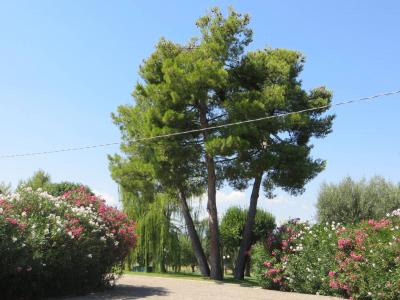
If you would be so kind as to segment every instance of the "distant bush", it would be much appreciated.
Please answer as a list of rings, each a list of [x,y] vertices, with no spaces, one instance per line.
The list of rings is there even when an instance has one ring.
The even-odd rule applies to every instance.
[[[385,180],[384,178],[377,176],[368,181],[364,180],[355,183],[350,177],[346,178],[337,185],[333,184],[323,184],[319,193],[317,205],[317,213],[318,221],[322,223],[329,222],[354,223],[362,220],[383,218],[388,211],[391,211],[400,207],[400,185],[396,185]]]
[[[84,188],[69,192],[60,197],[54,197],[40,190],[34,191],[28,187],[20,189],[19,193],[11,194],[0,199],[0,281],[1,299],[28,299],[84,293],[109,286],[120,272],[126,256],[135,243],[134,223],[128,220],[126,215],[115,209],[105,205],[104,201],[86,192]]]
[[[223,244],[227,251],[234,251],[240,247],[240,243],[242,239],[242,236],[247,216],[247,209],[242,209],[239,207],[230,207],[226,212],[223,217],[221,221],[220,227],[221,237]],[[252,241],[253,244],[260,240],[265,238],[268,233],[272,232],[276,226],[275,221],[275,217],[270,213],[261,209],[257,209],[255,220],[253,228]]]
[[[233,263],[237,256],[242,238],[243,231],[245,226],[248,210],[237,207],[231,207],[226,212],[221,221],[220,228],[221,237],[224,255],[230,255],[229,265],[233,267]],[[252,235],[252,246],[258,241],[265,239],[268,233],[270,233],[276,228],[275,217],[270,213],[261,209],[257,209]]]
[[[301,223],[296,220],[291,221],[277,229],[262,246],[258,245],[252,257],[260,286],[265,288],[313,294],[340,296],[352,299],[366,300],[371,299],[400,299],[400,210],[396,210],[389,216],[379,220],[369,220],[347,227],[337,223],[318,224],[311,226],[306,223]]]

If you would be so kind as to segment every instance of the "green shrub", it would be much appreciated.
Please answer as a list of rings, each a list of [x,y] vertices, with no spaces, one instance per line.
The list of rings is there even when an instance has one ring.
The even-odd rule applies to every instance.
[[[226,212],[221,221],[220,228],[222,242],[224,249],[224,254],[228,254],[235,258],[239,248],[242,238],[243,231],[245,226],[248,211],[239,207],[231,207]],[[261,209],[257,209],[252,236],[252,244],[254,244],[258,241],[265,239],[268,233],[272,232],[276,227],[274,216],[270,213]]]
[[[394,210],[400,207],[400,186],[386,181],[384,178],[376,176],[369,181],[363,180],[356,182],[349,177],[346,178],[337,185],[333,184],[322,184],[319,194],[317,205],[317,215],[319,222],[323,223],[328,222],[355,223],[363,220],[383,218],[386,213]]]
[[[60,197],[54,197],[40,190],[34,191],[29,187],[20,189],[19,193],[3,197],[0,201],[0,287],[2,299],[25,299],[42,298],[46,296],[77,294],[84,293],[111,285],[115,277],[120,271],[126,256],[135,243],[134,224],[122,213],[105,205],[104,201],[86,192],[84,188],[69,192]]]

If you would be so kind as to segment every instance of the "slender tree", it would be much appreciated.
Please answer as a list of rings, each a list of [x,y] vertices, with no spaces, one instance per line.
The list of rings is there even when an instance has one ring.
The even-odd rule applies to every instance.
[[[310,141],[312,137],[321,138],[330,133],[333,116],[329,115],[323,115],[327,108],[311,112],[291,114],[285,117],[279,117],[279,115],[330,104],[331,98],[331,93],[323,87],[317,88],[309,92],[304,91],[301,86],[301,81],[298,77],[303,68],[304,58],[299,52],[283,49],[268,49],[247,53],[230,73],[232,84],[227,92],[230,96],[230,101],[224,102],[228,122],[267,117],[277,117],[233,127],[226,128],[217,139],[213,141],[213,148],[225,155],[224,176],[236,189],[245,189],[252,181],[252,189],[246,223],[243,233],[243,237],[235,266],[235,278],[242,279],[244,275],[246,256],[251,246],[252,234],[260,188],[264,187],[267,197],[272,198],[274,187],[279,187],[288,192],[294,194],[303,193],[304,185],[324,169],[325,161],[318,159],[314,159],[309,155],[312,148]]]

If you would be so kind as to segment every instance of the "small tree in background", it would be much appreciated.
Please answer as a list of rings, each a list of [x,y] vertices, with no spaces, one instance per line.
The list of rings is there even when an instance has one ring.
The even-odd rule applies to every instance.
[[[21,180],[17,187],[17,191],[21,190],[24,187],[29,187],[33,190],[41,189],[47,192],[51,195],[56,197],[61,196],[66,192],[75,190],[83,186],[86,192],[90,194],[94,195],[90,188],[79,183],[65,181],[57,183],[51,182],[51,175],[42,170],[37,170],[32,176],[26,180]]]
[[[379,176],[375,176],[368,181],[363,179],[357,182],[349,177],[347,177],[338,184],[330,184],[324,183],[321,187],[318,198],[317,207],[317,217],[319,222],[328,222],[355,223],[367,219],[378,219],[383,217],[388,213],[400,207],[400,185],[392,183]]]
[[[242,239],[247,217],[248,211],[239,207],[231,207],[226,212],[221,221],[220,229],[224,255],[229,255],[233,261],[237,257]],[[259,241],[266,239],[267,235],[275,229],[276,225],[274,216],[270,213],[261,209],[257,209],[252,234],[251,246],[252,245]],[[250,266],[249,255],[247,255],[246,266],[247,273],[246,276],[250,276]]]
[[[51,181],[51,177],[49,174],[42,170],[37,170],[31,177],[26,180],[21,180],[17,186],[17,190],[19,190],[23,187],[30,187],[33,189],[31,190],[36,190],[40,188],[44,190],[45,190],[50,183]]]

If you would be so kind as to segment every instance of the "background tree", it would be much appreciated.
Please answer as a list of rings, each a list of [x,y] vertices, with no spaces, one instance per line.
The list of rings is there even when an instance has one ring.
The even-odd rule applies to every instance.
[[[42,170],[37,170],[31,177],[26,180],[21,180],[17,186],[17,190],[23,187],[30,187],[34,190],[35,190],[39,189],[37,188],[46,189],[47,185],[49,185],[51,181],[51,177],[49,174]]]
[[[400,208],[400,184],[395,184],[390,182],[379,176],[375,176],[368,181],[364,179],[357,182],[349,177],[344,178],[339,184],[322,184],[319,192],[317,206],[317,217],[319,222],[328,222],[355,223],[362,220],[373,219],[378,219],[383,217],[388,213],[396,209]]]
[[[184,266],[190,266],[192,273],[194,273],[195,272],[195,268],[197,264],[197,260],[194,254],[191,244],[190,240],[186,234],[181,234],[179,237],[179,243],[181,250],[180,254],[181,264]]]
[[[220,228],[221,232],[221,237],[225,256],[229,255],[233,260],[237,257],[242,239],[248,212],[246,209],[242,209],[238,207],[232,207],[227,210],[222,219]],[[254,226],[253,226],[251,246],[257,242],[266,239],[267,235],[273,231],[276,228],[275,219],[272,214],[261,209],[257,209]],[[249,256],[247,256],[246,264],[248,272],[246,276],[250,276],[250,263]]]
[[[62,196],[66,192],[70,191],[75,190],[83,186],[87,192],[93,194],[90,188],[79,183],[64,181],[59,183],[55,183],[51,181],[51,176],[43,170],[38,170],[29,178],[25,180],[21,180],[17,186],[17,190],[18,190],[24,187],[31,187],[34,191],[40,188],[48,193],[53,196]]]
[[[49,183],[45,186],[45,190],[51,195],[56,196],[54,197],[60,196],[69,191],[75,190],[83,186],[85,189],[87,193],[94,195],[93,191],[87,186],[85,186],[79,183],[70,182],[66,181],[61,181],[63,182],[55,183],[51,182]]]

